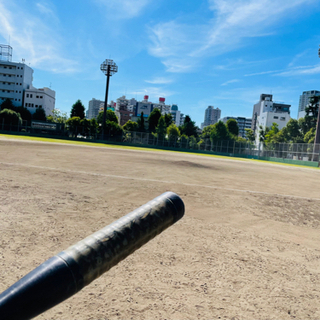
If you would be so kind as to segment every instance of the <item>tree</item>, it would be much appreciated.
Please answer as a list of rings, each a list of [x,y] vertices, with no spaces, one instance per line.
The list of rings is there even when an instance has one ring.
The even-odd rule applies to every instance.
[[[155,132],[156,128],[158,124],[158,122],[161,116],[161,112],[158,108],[154,108],[156,109],[153,109],[148,118],[149,128],[149,132]]]
[[[93,117],[90,121],[90,134],[91,136],[95,136],[97,134],[98,128],[98,124],[96,119],[94,118]]]
[[[239,132],[239,128],[238,123],[235,119],[229,119],[226,124],[228,130],[230,134],[235,135],[233,136],[238,136]]]
[[[316,128],[314,127],[312,128],[305,134],[304,139],[303,139],[305,143],[313,144],[315,139]]]
[[[1,107],[0,109],[2,110],[6,109],[10,110],[14,110],[15,108],[13,104],[11,99],[8,98],[6,99],[2,102]]]
[[[12,110],[8,109],[4,109],[0,111],[0,128],[2,128],[2,124],[8,125],[12,125],[17,126],[22,124],[22,120],[20,114]]]
[[[144,114],[142,111],[139,119],[138,117],[137,123],[138,125],[138,131],[141,132],[145,132],[144,116]]]
[[[81,124],[81,118],[79,117],[71,117],[66,121],[66,125],[68,126],[69,131],[73,137],[77,137],[77,136],[81,129],[80,130]]]
[[[202,131],[201,137],[203,140],[210,139],[211,133],[214,128],[214,125],[210,125],[205,127],[204,127]]]
[[[130,131],[135,132],[133,131],[138,131],[138,124],[135,122],[131,120],[129,120],[123,125],[123,129],[126,131]]]
[[[85,117],[85,108],[80,100],[77,100],[73,105],[71,110],[70,117],[70,118],[75,117],[79,117],[80,119],[84,119]]]
[[[246,138],[249,142],[253,142],[255,141],[255,137],[254,133],[252,129],[245,129],[245,134]]]
[[[266,134],[268,132],[269,128],[264,129],[260,124],[259,129],[260,127],[259,134],[259,141],[260,143],[264,143]]]
[[[166,122],[166,127],[168,127],[173,123],[173,119],[172,114],[168,113],[167,112],[164,116],[165,124]]]
[[[179,127],[181,134],[187,135],[188,137],[193,136],[197,138],[198,136],[197,128],[194,121],[191,120],[190,116],[186,115],[183,125]]]
[[[89,136],[90,132],[91,123],[90,120],[86,119],[81,119],[80,123],[81,129],[81,134],[85,136]]]
[[[277,139],[277,135],[279,131],[278,124],[274,122],[271,127],[265,135],[265,142],[268,143],[273,143],[280,142]]]
[[[180,135],[180,131],[178,127],[174,124],[173,123],[167,127],[167,133],[170,144],[175,144],[177,142]]]
[[[47,120],[48,122],[59,123],[66,123],[67,119],[67,114],[66,112],[62,113],[60,109],[53,109],[52,111],[52,115],[47,116]]]
[[[40,108],[37,108],[35,112],[32,116],[32,118],[33,120],[46,121],[46,116],[45,111],[44,109],[39,107]]]
[[[105,133],[109,135],[111,137],[117,137],[122,135],[123,131],[122,127],[116,122],[114,121],[107,120],[106,123]]]
[[[214,126],[210,136],[211,141],[214,142],[220,141],[223,140],[229,140],[230,138],[230,134],[227,127],[222,121],[218,121]]]
[[[287,141],[293,142],[296,143],[300,143],[303,141],[303,137],[299,124],[298,120],[294,119],[290,119],[287,124],[286,127],[282,129],[283,133],[287,134]]]
[[[160,118],[157,126],[156,129],[157,136],[159,140],[163,140],[164,139],[166,134],[166,129],[167,129],[166,127],[165,118],[166,117],[162,116]]]
[[[114,111],[113,111],[109,109],[106,112],[106,121],[109,120],[109,121],[118,123],[118,119]],[[103,122],[103,114],[104,112],[102,111],[100,112],[99,113],[97,117],[97,122],[100,124],[104,123]]]

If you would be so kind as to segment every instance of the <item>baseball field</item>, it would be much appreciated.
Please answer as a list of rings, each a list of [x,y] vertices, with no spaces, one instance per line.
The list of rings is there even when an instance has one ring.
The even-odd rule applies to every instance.
[[[39,316],[35,319],[97,319],[101,320],[112,319],[184,319],[320,319],[320,171],[315,168],[291,166],[248,160],[159,151],[84,144],[78,145],[10,138],[0,135],[0,293],[47,259],[166,191],[174,191],[184,200],[186,210],[184,218],[69,299]]]

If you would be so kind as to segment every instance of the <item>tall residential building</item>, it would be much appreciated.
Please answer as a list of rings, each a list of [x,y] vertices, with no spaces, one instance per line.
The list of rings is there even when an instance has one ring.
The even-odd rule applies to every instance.
[[[221,119],[220,120],[226,124],[229,119],[233,119],[237,121],[239,129],[239,136],[243,138],[245,138],[245,129],[249,129],[251,128],[252,120],[251,118],[239,117],[230,117],[228,116]]]
[[[252,126],[254,133],[256,137],[256,143],[259,144],[259,135],[260,125],[264,129],[268,127],[269,129],[273,123],[279,124],[278,125],[279,130],[286,126],[286,125],[290,119],[290,109],[291,105],[276,103],[272,101],[272,95],[261,94],[260,99],[258,103],[254,105],[253,109],[253,113],[254,117],[252,120]]]
[[[173,122],[177,125],[175,126],[179,126],[183,124],[181,121],[181,113],[178,109],[178,106],[173,104],[171,107],[171,109],[170,113],[172,116]]]
[[[299,101],[298,114],[297,119],[302,118],[306,115],[305,110],[306,106],[310,103],[309,102],[310,97],[316,96],[320,96],[320,91],[314,90],[310,90],[312,91],[304,91],[300,97]]]
[[[104,105],[104,101],[98,100],[94,98],[91,98],[93,99],[89,101],[88,106],[87,114],[86,115],[87,119],[89,119],[96,118],[98,115],[100,110],[101,104]]]
[[[47,115],[51,115],[55,105],[55,91],[48,88],[37,89],[33,87],[32,83],[33,79],[33,69],[26,65],[23,60],[21,63],[12,62],[12,49],[10,46],[0,45],[0,105],[5,99],[10,99],[15,107],[23,106],[27,108],[31,113],[35,112],[37,108],[43,108]],[[3,53],[7,51],[7,55]]]
[[[213,106],[208,106],[206,110],[205,111],[204,121],[201,125],[201,129],[202,129],[207,126],[217,123],[221,116],[221,110],[218,108],[215,109]]]

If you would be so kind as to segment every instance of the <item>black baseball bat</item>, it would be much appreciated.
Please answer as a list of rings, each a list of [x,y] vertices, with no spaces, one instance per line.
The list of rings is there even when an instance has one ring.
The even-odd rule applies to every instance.
[[[177,221],[184,215],[184,204],[179,196],[171,192],[166,192],[144,205],[95,233],[49,259],[14,284],[0,295],[0,320],[22,320],[31,319],[75,294],[98,277]]]

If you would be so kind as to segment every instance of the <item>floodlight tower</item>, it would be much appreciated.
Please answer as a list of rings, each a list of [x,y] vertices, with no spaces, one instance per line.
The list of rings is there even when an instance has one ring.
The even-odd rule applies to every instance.
[[[106,88],[105,96],[104,109],[103,119],[102,128],[102,137],[104,140],[104,132],[106,119],[107,103],[108,98],[109,82],[109,78],[118,71],[118,67],[114,61],[110,59],[107,59],[101,64],[100,69],[107,77]]]

